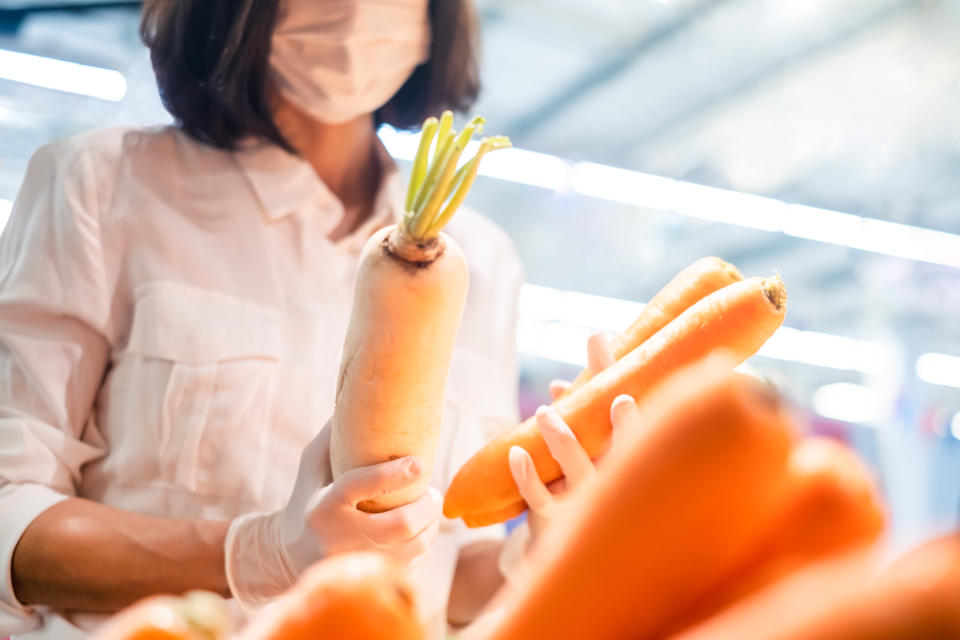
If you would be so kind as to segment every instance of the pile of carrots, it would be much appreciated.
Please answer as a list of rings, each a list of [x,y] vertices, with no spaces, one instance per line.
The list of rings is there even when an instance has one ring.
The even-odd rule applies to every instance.
[[[960,534],[934,541],[888,564],[877,550],[885,524],[885,511],[869,472],[846,446],[828,439],[804,437],[788,407],[772,387],[733,370],[758,350],[784,321],[787,294],[781,278],[743,278],[735,267],[717,258],[703,258],[683,270],[646,305],[638,319],[610,342],[615,362],[600,372],[583,371],[553,405],[593,460],[603,456],[595,477],[572,497],[573,506],[544,532],[519,573],[495,598],[468,636],[473,640],[570,639],[789,640],[960,638]],[[483,121],[475,118],[457,135],[450,114],[426,121],[403,220],[373,236],[361,259],[356,300],[344,350],[334,420],[332,461],[335,473],[402,455],[419,455],[430,466],[440,425],[444,385],[467,289],[467,267],[456,243],[440,231],[464,198],[485,152],[509,145],[505,138],[488,138],[475,158],[457,168],[459,156]],[[238,635],[231,631],[225,602],[207,593],[148,599],[119,614],[97,635],[98,640],[179,640],[424,639],[412,592],[398,569],[378,554],[352,553],[328,558],[308,571],[289,592],[259,613]],[[463,465],[445,495],[444,514],[474,527],[505,521],[527,508],[510,473],[509,452],[514,445],[526,449],[545,484],[563,477],[532,418],[501,434]],[[643,428],[611,441],[610,404],[623,393],[636,399]],[[423,487],[414,487],[360,507],[376,512],[411,501]]]

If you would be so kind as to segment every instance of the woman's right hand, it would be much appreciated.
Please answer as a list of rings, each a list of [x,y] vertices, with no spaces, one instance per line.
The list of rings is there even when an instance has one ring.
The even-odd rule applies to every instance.
[[[409,567],[427,553],[438,532],[443,499],[437,489],[429,488],[417,501],[380,513],[367,513],[357,509],[357,504],[381,494],[403,488],[419,480],[423,472],[422,462],[417,457],[406,457],[352,470],[333,480],[330,468],[330,424],[304,449],[293,493],[286,506],[275,513],[246,515],[234,520],[230,527],[225,546],[225,567],[231,594],[245,608],[251,609],[264,604],[290,587],[307,567],[326,557],[347,551],[374,550],[386,555],[403,567]]]
[[[356,508],[359,503],[385,493],[402,489],[420,480],[424,466],[419,458],[410,456],[351,470],[333,481],[329,463],[330,451],[330,428],[328,424],[305,450],[302,457],[297,480],[291,499],[283,511],[283,542],[288,556],[298,573],[322,558],[347,551],[374,550],[389,556],[401,566],[409,565],[428,551],[437,534],[442,507],[442,495],[431,486],[417,501],[380,513],[367,513]]]

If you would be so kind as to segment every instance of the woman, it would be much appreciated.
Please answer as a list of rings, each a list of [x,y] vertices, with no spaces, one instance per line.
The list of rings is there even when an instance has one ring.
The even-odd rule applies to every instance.
[[[521,533],[505,553],[500,528],[472,531],[440,517],[439,490],[496,426],[516,418],[515,326],[521,269],[509,241],[492,223],[462,211],[449,227],[471,264],[470,292],[450,376],[445,428],[430,490],[416,501],[383,514],[365,514],[354,508],[361,499],[417,480],[420,461],[406,458],[352,471],[332,483],[324,425],[332,412],[339,353],[349,316],[357,256],[371,232],[402,214],[401,177],[374,132],[381,122],[406,128],[445,108],[467,109],[477,94],[475,26],[468,0],[146,0],[142,27],[163,99],[178,123],[175,127],[97,131],[44,147],[34,155],[0,244],[0,557],[0,635],[22,633],[24,638],[80,638],[107,614],[151,593],[205,589],[234,597],[245,609],[259,606],[285,589],[308,564],[343,550],[375,548],[410,566],[422,611],[437,638],[448,623],[464,624],[475,616],[526,544]],[[588,473],[575,438],[547,413],[543,429],[553,429],[554,453],[574,475]],[[544,522],[556,506],[522,455],[513,456],[519,483]],[[594,347],[594,363],[609,356]]]

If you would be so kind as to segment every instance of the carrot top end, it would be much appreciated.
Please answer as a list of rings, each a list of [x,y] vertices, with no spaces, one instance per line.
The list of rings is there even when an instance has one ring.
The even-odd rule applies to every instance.
[[[765,280],[763,290],[764,295],[774,307],[778,311],[782,310],[786,305],[787,301],[787,292],[784,283],[778,274]]]
[[[475,116],[459,133],[452,129],[453,113],[446,110],[439,119],[431,117],[424,121],[421,138],[414,161],[406,198],[406,212],[401,223],[404,229],[403,237],[405,241],[420,242],[436,237],[462,203],[473,182],[478,170],[480,161],[487,152],[510,147],[510,140],[505,136],[495,136],[484,139],[475,155],[457,168],[463,153],[474,134],[482,133],[485,120],[482,116]],[[432,159],[430,153],[435,138],[436,144]]]
[[[223,637],[229,633],[231,625],[230,615],[223,600],[215,594],[202,591],[193,591],[186,594],[178,604],[180,614],[190,627],[197,637],[212,640]]]

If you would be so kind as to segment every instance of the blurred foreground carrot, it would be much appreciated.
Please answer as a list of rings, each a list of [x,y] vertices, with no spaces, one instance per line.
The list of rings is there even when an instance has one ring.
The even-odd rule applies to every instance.
[[[686,610],[742,562],[769,519],[784,478],[793,429],[791,421],[771,389],[730,373],[734,361],[715,355],[705,361],[681,370],[652,392],[640,409],[644,431],[627,434],[598,471],[596,479],[575,497],[577,507],[549,528],[533,551],[528,574],[499,596],[492,606],[503,611],[492,619],[489,640],[580,638],[602,639],[656,637],[675,616]]]
[[[673,639],[678,640],[878,640],[955,640],[960,636],[960,535],[955,534],[925,544],[903,556],[887,569],[880,571],[877,559],[869,552],[857,551],[819,563],[792,575]]]
[[[119,613],[94,634],[95,640],[219,640],[227,638],[230,627],[230,619],[225,600],[214,594],[200,591],[188,593],[184,597],[166,596],[153,596],[140,601]]]
[[[829,555],[874,542],[882,532],[885,520],[884,509],[869,472],[850,449],[838,442],[824,438],[808,438],[799,443],[791,453],[786,483],[773,519],[762,539],[744,565],[722,586],[710,594],[687,614],[676,621],[672,628],[680,630],[712,615],[736,601],[770,584],[803,566]]]
[[[425,637],[411,591],[398,568],[380,554],[369,552],[358,552],[336,555],[319,563],[307,571],[290,591],[259,613],[238,637],[242,640],[421,640]]]

